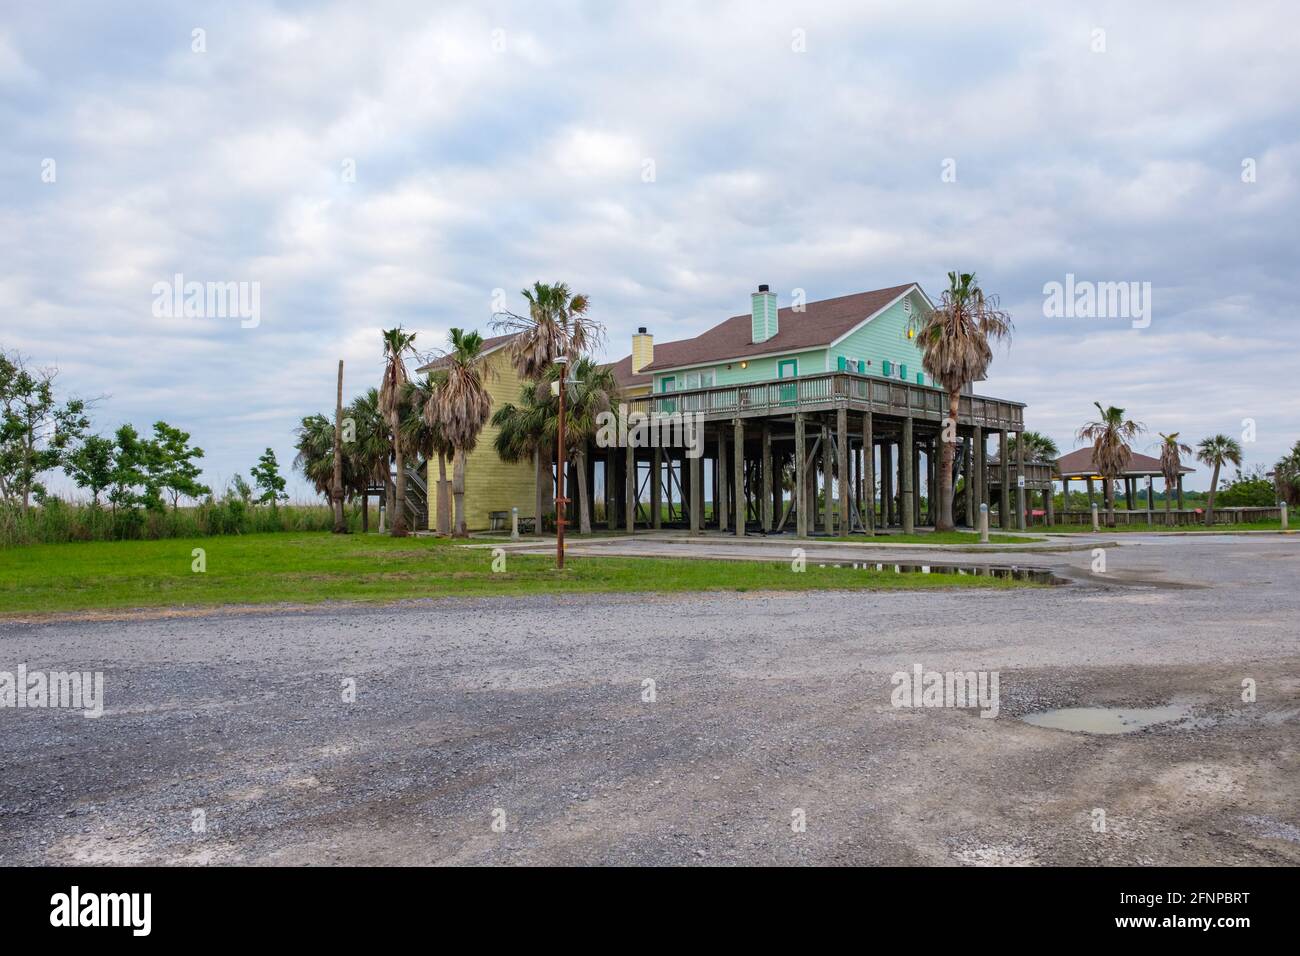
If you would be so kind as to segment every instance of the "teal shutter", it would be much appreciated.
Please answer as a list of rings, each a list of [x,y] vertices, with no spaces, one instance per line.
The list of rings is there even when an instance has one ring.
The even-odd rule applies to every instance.
[[[838,357],[837,363],[839,371],[847,371],[847,361],[846,357],[842,355]]]
[[[924,374],[919,371],[916,375],[916,381],[918,385],[924,385]]]
[[[866,374],[866,365],[865,360],[859,359],[857,365],[857,370],[859,374]]]
[[[899,367],[899,371],[900,379],[905,381],[907,378],[907,365],[900,363]]]
[[[882,360],[882,374],[887,377],[892,376],[892,364],[890,360],[884,359],[886,360]]]

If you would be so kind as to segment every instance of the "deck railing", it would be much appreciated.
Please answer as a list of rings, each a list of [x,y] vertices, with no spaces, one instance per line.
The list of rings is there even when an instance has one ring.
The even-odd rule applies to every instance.
[[[918,418],[938,422],[947,414],[947,394],[942,389],[853,373],[830,372],[752,383],[706,387],[637,397],[628,401],[630,412],[688,413],[703,412],[707,419],[779,415],[796,412],[825,410],[843,405],[856,410],[869,410],[890,416]],[[958,423],[1019,432],[1023,427],[1023,404],[986,396],[960,396]]]

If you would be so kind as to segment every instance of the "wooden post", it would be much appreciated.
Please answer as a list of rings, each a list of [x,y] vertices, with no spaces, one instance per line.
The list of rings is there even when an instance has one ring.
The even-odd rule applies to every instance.
[[[344,362],[341,358],[338,364],[336,407],[336,414],[333,445],[333,467],[331,495],[333,505],[334,521],[333,532],[337,534],[346,533],[348,529],[344,511],[344,492],[342,474],[342,459],[343,378]]]
[[[1184,498],[1183,479],[1180,473],[1177,478],[1177,497],[1178,507],[1179,511],[1184,510]]]
[[[973,464],[973,450],[971,436],[964,436],[962,444],[962,470],[965,477],[964,488],[964,509],[967,526],[974,526],[976,504],[974,495],[975,489],[972,470]]]
[[[725,428],[719,425],[718,432],[717,452],[714,487],[714,505],[717,516],[719,532],[726,532],[728,527],[728,498],[727,437]]]
[[[662,520],[661,516],[662,504],[662,449],[656,446],[653,451],[652,459],[651,490],[651,527],[657,531],[661,528]]]
[[[773,515],[773,459],[771,443],[771,429],[770,424],[763,422],[761,433],[761,452],[760,456],[761,478],[761,527],[764,532],[771,532],[774,520]]]
[[[1132,477],[1125,477],[1125,496],[1127,509],[1131,514],[1135,509],[1136,485],[1136,479]]]
[[[913,418],[909,415],[903,419],[902,440],[899,453],[901,471],[901,494],[900,507],[902,522],[902,529],[905,534],[912,534],[915,530],[914,514],[913,459],[914,446],[913,433]]]
[[[834,456],[832,452],[829,427],[824,423],[821,428],[821,458],[823,493],[823,531],[828,536],[834,534],[834,502],[832,485],[834,462]]]
[[[796,533],[798,537],[807,537],[808,527],[806,497],[806,482],[804,478],[804,470],[806,463],[806,448],[805,421],[802,413],[795,413],[795,477],[793,494],[796,511]]]
[[[629,444],[626,450],[625,467],[625,498],[624,502],[626,531],[631,535],[634,531],[638,491],[637,480],[636,449]]]
[[[839,534],[845,535],[851,532],[850,511],[852,500],[850,491],[849,459],[850,455],[846,405],[841,405],[837,410],[836,428],[837,434],[837,476],[839,488]]]
[[[920,443],[915,443],[912,451],[913,527],[920,525],[921,519],[921,453]]]
[[[1027,521],[1026,508],[1026,497],[1027,491],[1023,484],[1025,472],[1024,448],[1023,433],[1018,433],[1016,444],[1017,490],[1017,514],[1016,527],[1020,530],[1025,530]]]
[[[1146,479],[1147,484],[1146,489],[1146,498],[1147,524],[1150,526],[1154,524],[1153,511],[1153,481],[1152,476],[1148,475]]]
[[[894,518],[893,498],[894,486],[894,472],[892,458],[892,441],[887,439],[880,445],[881,499],[881,525],[887,528],[891,526]]]
[[[863,500],[866,506],[865,528],[870,532],[874,532],[875,526],[875,491],[873,417],[871,410],[864,413],[863,426],[863,466],[862,470]]]
[[[1055,524],[1054,509],[1054,490],[1051,482],[1049,481],[1048,487],[1045,493],[1045,501],[1046,523],[1049,527]]]
[[[976,497],[974,504],[977,513],[981,504],[988,504],[987,497],[987,472],[986,459],[987,441],[982,427],[977,425],[973,429],[972,453],[973,457],[972,465]]]
[[[733,422],[735,451],[734,458],[734,478],[735,532],[738,537],[744,537],[746,528],[748,509],[748,500],[745,492],[744,471],[745,462],[744,443],[744,420],[738,417]]]
[[[611,532],[618,528],[618,484],[617,467],[614,449],[608,449],[606,453],[605,470],[605,490],[607,527]],[[537,522],[539,528],[541,523],[541,516],[537,515]]]
[[[1008,430],[1000,429],[999,435],[1000,486],[999,525],[1001,530],[1010,530],[1013,526],[1011,519],[1010,465],[1008,443]]]
[[[690,529],[693,534],[701,534],[703,527],[703,489],[701,457],[691,457],[689,461],[690,483]]]

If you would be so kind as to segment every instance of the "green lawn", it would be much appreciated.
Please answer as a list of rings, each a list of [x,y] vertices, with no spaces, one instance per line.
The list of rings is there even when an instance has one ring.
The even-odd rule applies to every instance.
[[[789,563],[633,558],[570,558],[565,572],[554,571],[552,557],[507,554],[505,573],[492,572],[492,550],[465,548],[434,537],[397,539],[375,535],[336,536],[326,533],[272,533],[229,537],[42,545],[0,550],[0,615],[140,607],[195,607],[282,602],[297,604],[330,601],[378,602],[418,598],[572,592],[653,592],[839,589],[1000,588],[1026,585],[995,577],[909,574],[811,566],[803,573],[793,573]],[[206,573],[191,570],[193,548],[206,550]]]

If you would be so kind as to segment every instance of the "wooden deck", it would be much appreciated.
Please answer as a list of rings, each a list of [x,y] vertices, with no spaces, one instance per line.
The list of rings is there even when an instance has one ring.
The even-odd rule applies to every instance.
[[[786,418],[796,414],[846,409],[939,424],[947,414],[947,395],[942,389],[853,373],[831,372],[739,385],[716,386],[627,399],[629,411],[643,413],[704,413],[706,422],[729,421],[738,418]],[[1023,430],[1024,404],[985,396],[961,396],[957,423],[961,426],[1015,432]]]

